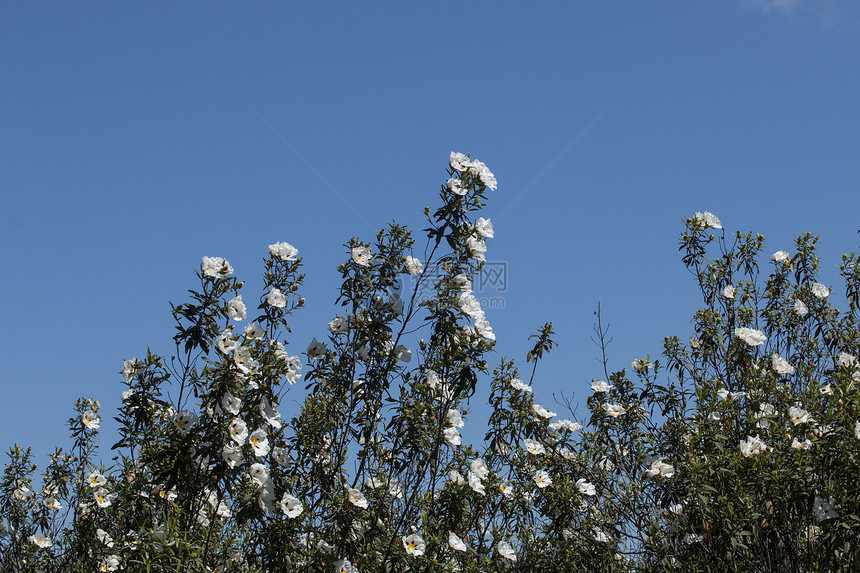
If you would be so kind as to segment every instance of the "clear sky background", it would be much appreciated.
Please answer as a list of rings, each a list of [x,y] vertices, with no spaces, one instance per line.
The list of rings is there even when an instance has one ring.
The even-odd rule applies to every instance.
[[[584,401],[592,377],[603,377],[590,336],[598,300],[611,327],[610,362],[618,370],[644,354],[659,355],[665,335],[690,336],[690,318],[700,303],[696,286],[681,264],[677,246],[684,219],[697,210],[717,213],[727,231],[757,231],[767,236],[766,254],[793,248],[793,238],[805,230],[820,234],[823,276],[844,308],[837,272],[840,253],[858,248],[860,221],[860,11],[851,0],[693,0],[668,2],[396,2],[158,2],[136,3],[0,2],[0,297],[2,301],[0,447],[29,443],[40,456],[67,442],[65,424],[76,396],[96,397],[104,404],[103,456],[114,439],[123,358],[171,351],[172,322],[167,301],[182,302],[202,256],[225,256],[248,283],[243,298],[256,301],[267,244],[285,240],[298,247],[305,263],[307,308],[292,321],[291,353],[302,352],[333,315],[345,243],[353,235],[369,241],[376,229],[395,219],[420,233],[424,205],[436,206],[450,150],[466,152],[488,164],[500,182],[485,211],[496,227],[486,257],[509,268],[503,307],[487,310],[501,354],[523,361],[529,336],[542,322],[553,321],[560,345],[541,368],[534,390],[547,407],[559,391]],[[304,391],[296,386],[285,400],[284,412]],[[477,411],[468,424],[481,429]]]

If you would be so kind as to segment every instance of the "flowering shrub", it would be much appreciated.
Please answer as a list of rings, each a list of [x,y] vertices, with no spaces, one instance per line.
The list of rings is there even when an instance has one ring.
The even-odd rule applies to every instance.
[[[484,163],[453,152],[437,210],[425,209],[427,244],[418,252],[409,230],[393,223],[371,242],[348,241],[338,300],[341,310],[301,353],[288,351],[288,317],[303,306],[299,250],[285,242],[268,246],[263,291],[252,311],[230,264],[220,257],[204,257],[190,302],[174,305],[176,355],[125,360],[117,455],[110,467],[97,460],[96,438],[101,417],[98,401],[80,399],[69,422],[73,443],[68,453],[58,450],[38,482],[29,451],[13,447],[0,486],[0,565],[3,571],[576,571],[824,571],[857,569],[860,525],[860,365],[858,361],[860,270],[853,254],[842,261],[849,310],[843,313],[830,304],[831,289],[818,281],[814,236],[800,236],[794,254],[775,252],[765,278],[759,274],[763,237],[737,234],[730,245],[718,217],[708,212],[688,218],[681,242],[684,263],[696,278],[704,298],[689,344],[667,337],[662,361],[639,357],[628,368],[610,374],[608,367],[591,384],[587,419],[561,416],[533,399],[538,362],[555,346],[551,323],[533,334],[525,371],[494,353],[495,335],[470,287],[482,266],[493,223],[478,216],[497,180]],[[477,385],[489,385],[491,409],[484,444],[465,445],[461,435]],[[288,389],[303,378],[307,390],[296,416],[284,420],[278,409]],[[400,274],[416,277],[411,292],[396,292]]]

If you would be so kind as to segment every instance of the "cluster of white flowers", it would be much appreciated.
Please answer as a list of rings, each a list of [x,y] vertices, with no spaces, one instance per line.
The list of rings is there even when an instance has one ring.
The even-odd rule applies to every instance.
[[[461,413],[456,409],[449,409],[446,416],[446,419],[449,425],[443,431],[443,436],[446,441],[453,446],[458,446],[462,444],[459,428],[464,427],[464,422]]]
[[[232,274],[234,271],[233,267],[224,258],[218,257],[209,257],[203,256],[201,264],[201,270],[204,275],[214,278],[224,278]]]
[[[494,190],[497,188],[497,181],[494,175],[483,162],[476,160],[471,160],[464,154],[452,151],[450,154],[449,161],[451,168],[461,173],[468,173],[479,178],[482,183],[489,189]],[[449,179],[448,188],[458,194],[462,195],[466,192],[458,192],[451,188],[457,188],[457,186],[451,184]]]
[[[406,270],[408,274],[413,275],[417,275],[421,274],[423,270],[423,266],[421,261],[415,257],[411,256],[404,257],[404,265]]]
[[[280,259],[283,261],[291,261],[295,260],[299,252],[297,248],[290,244],[285,242],[279,242],[268,246],[268,250],[271,255]]]
[[[471,283],[465,275],[462,274],[457,276],[453,280],[454,284],[460,285],[460,293],[457,300],[457,306],[463,313],[474,320],[476,332],[486,339],[492,341],[496,339],[495,335],[486,317],[480,302],[474,295],[471,288]]]
[[[696,221],[705,228],[723,229],[721,223],[718,217],[711,212],[705,211],[704,213],[700,212],[695,212],[693,218]]]
[[[768,446],[757,436],[747,436],[747,438],[741,441],[739,445],[742,455],[746,457],[752,457],[768,451]]]
[[[470,488],[477,493],[482,495],[486,495],[485,487],[483,482],[486,480],[489,475],[489,469],[486,464],[481,458],[477,458],[470,463],[467,477]]]

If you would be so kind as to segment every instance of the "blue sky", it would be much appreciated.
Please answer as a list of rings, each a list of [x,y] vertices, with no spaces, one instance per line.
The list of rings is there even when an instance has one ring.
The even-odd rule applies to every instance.
[[[78,395],[100,399],[107,419],[119,403],[122,359],[171,349],[172,324],[167,301],[181,302],[202,256],[225,256],[248,283],[245,298],[255,300],[267,244],[286,240],[299,248],[305,262],[307,308],[293,320],[292,352],[304,349],[336,312],[337,264],[347,257],[343,245],[353,235],[367,240],[392,218],[420,231],[424,205],[435,206],[450,150],[466,152],[488,164],[500,182],[485,212],[496,225],[487,260],[506,263],[509,280],[502,307],[488,310],[501,354],[523,360],[529,334],[545,321],[553,321],[560,346],[540,369],[535,393],[548,406],[555,391],[585,399],[591,379],[601,374],[591,337],[593,311],[600,300],[613,337],[608,356],[618,370],[640,355],[658,355],[666,334],[690,335],[689,320],[699,302],[694,282],[681,265],[676,246],[683,219],[698,211],[714,211],[728,230],[757,231],[768,237],[766,252],[792,249],[794,236],[806,230],[820,234],[823,278],[841,294],[836,271],[840,253],[858,248],[860,93],[860,12],[846,0],[729,0],[722,2],[549,2],[527,7],[522,2],[350,3],[1,3],[0,8],[0,255],[4,325],[0,340],[4,400],[0,401],[0,448],[29,443],[40,456],[66,441],[64,424]],[[112,444],[114,425],[105,419],[103,444]]]

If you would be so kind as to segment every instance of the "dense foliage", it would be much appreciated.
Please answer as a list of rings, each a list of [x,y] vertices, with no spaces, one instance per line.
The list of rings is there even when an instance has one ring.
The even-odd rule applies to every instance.
[[[860,569],[860,383],[858,311],[860,304],[860,266],[854,254],[844,256],[841,268],[848,308],[840,312],[831,303],[831,289],[819,282],[814,235],[800,236],[793,254],[779,251],[763,262],[763,236],[725,233],[712,213],[697,213],[688,220],[680,243],[684,261],[705,297],[689,342],[669,336],[661,360],[637,359],[628,368],[594,379],[586,419],[564,418],[535,402],[531,390],[540,360],[554,347],[551,323],[532,336],[525,371],[494,351],[495,336],[470,285],[482,268],[492,222],[478,216],[497,180],[483,163],[453,152],[437,210],[426,209],[426,243],[419,259],[411,232],[393,223],[370,243],[349,240],[338,300],[341,310],[301,356],[287,351],[289,315],[303,306],[299,252],[287,243],[272,244],[264,264],[264,288],[255,312],[247,309],[228,261],[205,256],[189,302],[174,306],[176,355],[125,360],[122,372],[125,385],[113,465],[105,466],[98,456],[99,402],[81,398],[69,423],[74,446],[67,452],[57,451],[39,479],[29,451],[13,447],[0,484],[0,567],[4,571],[543,571],[844,571]],[[469,402],[479,386],[491,388],[484,444],[465,445],[459,430],[468,416]],[[296,417],[282,420],[277,408],[291,385],[302,378],[308,388]],[[410,276],[410,290],[397,289]]]

